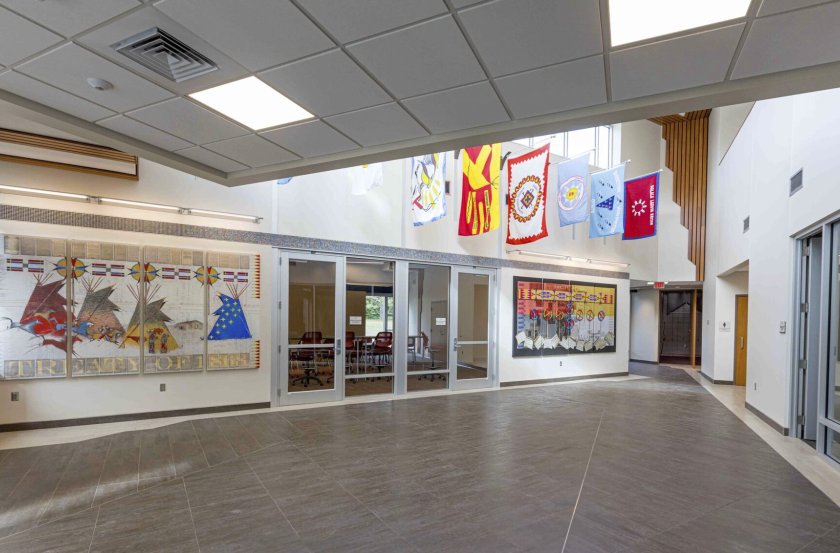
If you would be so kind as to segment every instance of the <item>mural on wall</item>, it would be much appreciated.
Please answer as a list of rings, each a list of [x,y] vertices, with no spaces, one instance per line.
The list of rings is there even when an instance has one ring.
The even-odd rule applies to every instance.
[[[132,315],[138,308],[138,300],[141,288],[139,277],[131,272],[140,264],[140,246],[89,241],[69,241],[69,255],[58,269],[59,273],[69,279],[72,293],[72,309],[77,332],[72,344],[71,371],[72,376],[86,376],[136,374],[140,373],[140,351],[136,344],[127,341],[127,331]]]
[[[66,241],[5,234],[0,262],[0,380],[65,377],[67,373],[67,357],[69,335],[75,341],[80,340],[77,329],[71,329],[68,336],[68,327],[73,321],[72,315],[68,316],[66,265]]]
[[[213,252],[133,245],[8,235],[0,237],[0,380],[47,378],[72,377],[201,371],[208,369],[251,369],[260,367],[260,255]]]
[[[521,277],[514,277],[514,324],[513,357],[549,356],[582,353],[598,353],[615,352],[616,285]]]
[[[143,320],[144,324],[141,334],[143,339],[144,373],[152,373],[200,371],[204,369],[205,352],[206,296],[204,273],[204,252],[185,249],[146,246],[144,250],[145,274],[145,286]]]
[[[207,284],[209,300],[209,329],[207,333],[208,370],[259,368],[260,362],[259,320],[260,310],[260,256],[234,253],[208,252],[205,272],[202,277]]]

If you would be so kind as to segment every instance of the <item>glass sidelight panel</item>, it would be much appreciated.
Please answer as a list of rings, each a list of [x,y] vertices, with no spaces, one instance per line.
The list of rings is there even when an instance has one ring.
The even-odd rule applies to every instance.
[[[287,375],[289,392],[335,390],[336,358],[336,298],[337,264],[331,261],[291,259],[289,263],[287,320],[288,328],[288,368]]]
[[[450,290],[450,268],[445,266],[410,263],[408,269],[407,344],[406,366],[407,370],[407,392],[447,389],[449,382],[449,370],[450,310],[449,298]]]
[[[490,296],[490,277],[486,274],[463,273],[459,274],[457,289],[457,304],[458,320],[456,350],[457,354],[456,364],[457,368],[456,376],[457,380],[482,379],[488,378],[489,343],[488,339]]]
[[[832,231],[832,238],[830,270],[829,332],[829,347],[826,394],[826,416],[840,423],[840,392],[837,387],[840,370],[840,223],[834,223]]]
[[[346,396],[353,396],[394,393],[394,356],[395,336],[394,319],[395,315],[394,276],[395,262],[384,260],[348,258],[346,262],[346,295],[345,338],[346,348],[343,360]]]

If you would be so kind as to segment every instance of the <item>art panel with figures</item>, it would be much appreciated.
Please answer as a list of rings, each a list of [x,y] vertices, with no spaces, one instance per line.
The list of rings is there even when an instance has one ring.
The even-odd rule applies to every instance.
[[[74,342],[82,339],[79,329],[73,327],[67,296],[67,262],[66,241],[15,235],[4,235],[2,239],[2,255],[0,259],[0,380],[11,380],[64,377],[67,373],[68,348],[71,338]]]
[[[514,277],[514,324],[513,357],[533,357],[588,353],[615,353],[616,285],[523,277]]]
[[[66,270],[73,298],[72,307],[74,326],[78,330],[72,344],[71,375],[75,377],[88,376],[140,374],[140,346],[129,338],[131,323],[138,311],[141,288],[140,246],[93,241],[70,241]]]
[[[260,368],[260,256],[235,253],[207,252],[205,277],[208,293],[207,370]]]
[[[145,286],[142,336],[144,361],[143,368],[145,373],[186,372],[203,370],[205,365],[206,292],[204,284],[204,252],[197,250],[146,246],[144,250]]]

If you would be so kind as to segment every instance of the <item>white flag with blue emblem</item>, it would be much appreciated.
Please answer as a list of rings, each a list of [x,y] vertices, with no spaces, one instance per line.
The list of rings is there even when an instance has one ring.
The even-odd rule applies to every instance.
[[[588,175],[590,152],[576,158],[558,164],[557,169],[558,203],[560,226],[567,226],[586,221],[589,207],[586,183]]]
[[[591,175],[590,201],[590,238],[602,237],[624,233],[624,200],[625,188],[624,183],[625,163],[614,168],[596,173]]]

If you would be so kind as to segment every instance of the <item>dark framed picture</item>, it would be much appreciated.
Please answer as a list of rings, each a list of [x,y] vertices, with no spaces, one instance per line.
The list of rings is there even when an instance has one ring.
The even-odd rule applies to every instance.
[[[513,357],[534,357],[578,354],[611,353],[616,351],[616,302],[617,290],[616,285],[576,281],[545,279],[526,277],[513,277],[513,291],[515,304],[513,326]]]

